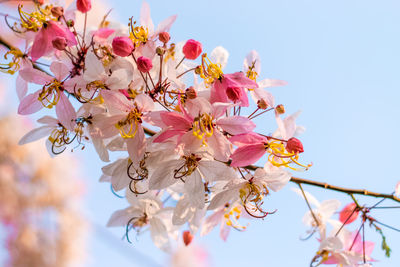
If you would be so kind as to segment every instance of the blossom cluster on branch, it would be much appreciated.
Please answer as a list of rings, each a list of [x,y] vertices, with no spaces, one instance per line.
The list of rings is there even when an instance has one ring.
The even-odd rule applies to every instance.
[[[203,51],[202,43],[192,38],[175,44],[169,32],[177,16],[167,18],[155,27],[151,19],[149,6],[145,2],[141,8],[139,21],[131,17],[126,26],[108,20],[107,13],[99,25],[94,26],[86,24],[91,8],[90,0],[77,0],[75,5],[65,9],[61,6],[36,4],[34,10],[26,11],[22,5],[18,6],[18,17],[5,17],[9,27],[26,41],[25,50],[10,46],[5,58],[10,60],[2,65],[3,72],[17,73],[17,93],[20,100],[18,114],[29,115],[44,109],[55,110],[55,117],[47,115],[38,120],[42,126],[27,133],[19,142],[23,144],[46,138],[46,145],[51,155],[57,155],[68,149],[84,148],[87,143],[92,143],[102,161],[110,162],[110,152],[119,151],[126,152],[126,156],[103,167],[101,181],[111,183],[113,192],[125,191],[129,206],[112,214],[107,226],[125,226],[127,240],[131,230],[139,232],[146,228],[150,230],[155,245],[166,251],[170,251],[172,240],[177,238],[179,230],[188,227],[190,236],[198,231],[203,236],[219,225],[221,238],[226,239],[231,228],[241,231],[247,229],[239,218],[263,218],[276,211],[263,208],[264,199],[272,191],[277,192],[291,180],[301,185],[300,180],[295,180],[288,170],[305,171],[312,165],[301,162],[300,156],[304,151],[301,141],[295,137],[305,130],[294,122],[300,113],[286,116],[284,105],[275,103],[274,96],[265,88],[285,85],[284,80],[260,79],[260,59],[256,51],[251,51],[244,60],[242,69],[233,73],[225,73],[229,53],[221,46],[208,53]],[[322,258],[321,262],[332,263],[331,257],[335,257],[336,263],[354,266],[369,261],[365,249],[352,251],[356,256],[336,257],[336,251],[344,247],[333,246],[328,236],[323,233],[321,243],[326,244],[318,253]],[[254,118],[267,115],[277,126],[269,133],[257,133]],[[264,167],[249,166],[264,157],[267,162]],[[84,25],[75,25],[76,14],[84,15]],[[314,222],[321,229],[319,220],[311,210]],[[51,63],[43,68],[43,61]]]

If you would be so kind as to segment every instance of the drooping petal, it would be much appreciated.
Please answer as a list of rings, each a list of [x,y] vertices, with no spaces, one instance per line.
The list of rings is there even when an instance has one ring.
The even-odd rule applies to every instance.
[[[120,210],[115,211],[111,216],[107,224],[107,227],[113,227],[122,226],[126,226],[131,219],[142,215],[141,211],[137,209],[127,208],[126,209]]]
[[[75,120],[76,118],[76,113],[74,108],[70,102],[67,96],[62,92],[60,92],[60,98],[56,106],[56,111],[57,117],[61,124],[67,129],[71,131],[73,131],[76,124]]]
[[[181,130],[188,131],[192,126],[192,121],[189,121],[187,118],[180,114],[175,112],[162,112],[160,115],[160,116],[162,120],[167,126],[171,126],[174,130]]]
[[[204,207],[205,203],[205,197],[204,185],[202,181],[202,178],[198,170],[195,170],[190,176],[186,177],[184,186],[185,192],[189,197],[190,195],[190,200],[193,205],[194,206],[200,209]]]
[[[220,224],[223,219],[224,211],[223,209],[222,209],[215,212],[211,215],[206,218],[203,223],[200,235],[202,236],[206,235],[211,232],[211,230],[217,226],[219,224]]]
[[[267,142],[267,138],[258,134],[253,132],[248,132],[250,133],[246,133],[233,136],[230,138],[229,139],[230,142],[237,146],[241,146],[246,144],[250,144]]]
[[[259,143],[257,144],[245,145],[238,148],[237,148],[231,156],[232,161],[231,164],[232,167],[242,167],[247,166],[254,163],[260,159],[266,152],[266,150],[264,144]]]
[[[142,127],[140,123],[137,127],[138,127],[136,134],[134,138],[129,138],[126,140],[128,153],[131,159],[134,163],[138,164],[143,157],[146,150],[146,141],[143,128]]]
[[[21,100],[26,96],[28,89],[28,85],[26,81],[19,75],[18,75],[16,79],[16,89],[17,95],[19,99],[20,100]]]
[[[151,236],[152,240],[157,247],[166,252],[170,252],[171,248],[171,246],[169,238],[165,224],[159,219],[155,217],[153,217],[150,221],[150,226]]]
[[[23,136],[20,140],[18,144],[21,145],[22,145],[39,140],[40,139],[49,135],[51,135],[50,134],[54,128],[51,126],[41,126],[43,127],[36,128],[32,130]]]
[[[213,150],[213,154],[216,160],[223,161],[225,161],[224,162],[228,160],[230,155],[231,155],[231,147],[230,143],[227,139],[222,133],[218,131],[214,131],[213,135],[208,139],[208,143],[209,147]]]

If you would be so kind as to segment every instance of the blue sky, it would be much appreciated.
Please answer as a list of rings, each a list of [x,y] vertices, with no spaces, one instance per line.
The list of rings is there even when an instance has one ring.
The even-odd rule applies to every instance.
[[[259,52],[262,62],[261,77],[286,80],[289,84],[284,87],[270,89],[278,103],[284,104],[288,114],[302,110],[298,123],[308,129],[301,137],[305,150],[302,160],[315,165],[308,172],[294,173],[295,176],[327,182],[337,185],[390,193],[400,178],[397,167],[400,148],[399,134],[400,96],[398,75],[400,58],[400,1],[295,0],[267,1],[206,1],[149,1],[153,19],[158,22],[170,15],[179,14],[171,32],[174,42],[192,38],[202,42],[204,50],[209,52],[218,45],[224,46],[231,54],[226,72],[241,71],[243,59],[250,50],[254,49]],[[245,233],[233,232],[226,243],[219,239],[217,231],[204,238],[195,241],[203,244],[210,253],[214,266],[240,266],[246,264],[264,266],[307,266],[318,247],[317,240],[300,241],[299,237],[306,231],[300,220],[307,209],[304,201],[289,189],[295,184],[289,184],[285,189],[266,198],[266,206],[279,212],[260,221],[252,221]],[[166,261],[167,256],[154,247],[146,234],[142,235],[131,246],[125,242],[112,242],[94,226],[93,235],[88,251],[90,258],[89,266],[145,266],[147,261],[136,253],[142,253],[160,264]],[[113,196],[108,185],[97,182],[102,164],[91,148],[82,152],[75,152],[81,159],[88,187],[86,214],[98,225],[104,225],[113,211],[126,206],[126,202]],[[371,229],[366,232],[367,238],[377,242],[373,257],[378,260],[373,266],[394,266],[400,261],[400,233],[385,229],[387,240],[393,251],[392,258],[386,259],[379,247],[378,235]],[[113,17],[127,23],[130,16],[138,17],[141,1],[113,0]],[[350,202],[349,196],[304,186],[320,200],[337,198],[344,204]],[[400,210],[374,211],[375,216],[388,224],[399,227]],[[258,118],[259,129],[267,133],[275,131],[275,124],[270,116]],[[123,228],[111,230],[112,235],[118,239],[125,233]],[[359,197],[360,201],[370,203],[375,201]]]

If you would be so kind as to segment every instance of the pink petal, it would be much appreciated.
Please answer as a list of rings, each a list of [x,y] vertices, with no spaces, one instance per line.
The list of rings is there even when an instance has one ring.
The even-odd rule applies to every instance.
[[[23,98],[20,103],[18,109],[18,114],[23,115],[27,115],[32,114],[38,111],[43,108],[43,104],[38,100],[40,91],[42,90],[39,90],[34,93],[28,95]]]
[[[46,33],[46,29],[42,28],[37,34],[35,37],[31,50],[30,54],[33,62],[34,62],[38,59],[44,55],[50,50],[49,43],[51,43]]]
[[[52,81],[53,79],[54,78],[50,76],[43,72],[38,70],[31,67],[30,67],[20,70],[19,74],[23,80],[27,81],[25,82],[33,83],[41,85],[43,85]]]
[[[76,113],[75,110],[67,97],[62,91],[60,94],[60,98],[56,106],[56,111],[57,117],[61,124],[66,128],[71,131],[73,131],[75,126]]]
[[[70,72],[69,68],[63,63],[58,61],[56,61],[51,64],[50,69],[55,76],[58,81],[62,81],[62,79],[66,77]]]
[[[21,145],[27,144],[28,143],[33,142],[49,135],[51,135],[50,134],[54,128],[51,126],[41,126],[43,127],[36,128],[32,130],[23,136],[20,140],[18,144]]]
[[[93,36],[94,36],[105,39],[109,37],[109,36],[115,32],[115,30],[114,29],[106,28],[102,28],[94,32]]]
[[[154,30],[154,25],[151,18],[150,9],[150,8],[148,4],[149,3],[143,2],[140,12],[140,25],[144,27],[147,27],[150,34],[152,34]]]
[[[175,135],[179,135],[181,136],[186,133],[186,131],[180,130],[166,130],[156,137],[153,141],[155,143],[161,143],[166,141],[172,137],[177,136]]]
[[[212,136],[208,139],[208,143],[209,147],[213,149],[215,159],[221,161],[226,161],[228,160],[231,153],[231,147],[230,143],[227,139],[221,132],[214,130],[214,132]]]
[[[170,29],[172,25],[175,21],[177,17],[177,15],[173,15],[162,21],[157,27],[157,29],[155,33],[154,32],[154,36],[160,33],[161,32],[169,32]]]
[[[247,166],[254,163],[260,159],[266,152],[265,146],[262,144],[258,143],[258,144],[247,145],[239,147],[235,151],[231,156],[232,161],[231,164],[232,167],[242,167]]]
[[[103,96],[106,106],[110,109],[112,113],[119,111],[120,112],[129,112],[133,107],[133,103],[128,100],[123,94],[118,91],[102,90],[101,95]]]
[[[229,116],[231,117],[227,117],[219,119],[216,123],[218,126],[222,127],[223,130],[228,132],[229,134],[234,135],[246,133],[250,132],[256,127],[255,123],[246,117],[240,116]]]
[[[230,142],[237,146],[241,146],[245,144],[249,144],[262,143],[267,141],[268,140],[264,137],[256,133],[252,132],[248,133],[242,134],[239,135],[236,135],[230,138],[229,139]]]
[[[126,140],[127,144],[127,148],[129,155],[130,159],[136,164],[138,164],[143,157],[146,150],[146,141],[143,129],[141,125],[138,125],[138,129],[136,134],[134,138],[129,138]]]
[[[227,86],[226,81],[225,79],[222,79],[222,81],[218,80],[214,81],[214,82],[211,88],[210,103],[221,102],[225,103],[229,102],[229,100],[226,94],[226,90]]]
[[[223,79],[224,80],[226,80],[226,83],[227,87],[241,87],[253,89],[254,88],[258,88],[258,86],[256,82],[252,80],[245,76],[243,72],[235,72],[237,73],[228,74],[224,74]]]
[[[16,79],[16,89],[19,100],[21,100],[26,96],[28,89],[28,85],[26,81],[19,75],[18,75]]]
[[[163,122],[164,123],[168,126],[170,126],[175,130],[183,130],[188,131],[192,126],[192,122],[187,119],[182,115],[174,112],[162,112],[160,115]]]

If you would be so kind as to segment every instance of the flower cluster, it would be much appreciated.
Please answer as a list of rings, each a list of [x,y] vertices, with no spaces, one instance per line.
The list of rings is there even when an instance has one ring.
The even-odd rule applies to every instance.
[[[263,204],[270,191],[279,191],[291,178],[290,170],[306,170],[312,165],[301,163],[300,156],[304,150],[301,141],[294,136],[304,130],[295,123],[298,113],[285,117],[285,106],[275,104],[274,97],[265,88],[286,85],[284,81],[269,79],[259,79],[261,64],[257,52],[251,51],[244,60],[243,69],[229,74],[224,71],[229,53],[220,46],[208,53],[203,51],[202,43],[193,39],[174,43],[169,31],[177,16],[171,16],[155,27],[151,19],[149,6],[144,2],[138,22],[132,17],[125,26],[107,20],[107,14],[96,28],[85,24],[91,8],[91,1],[77,1],[77,6],[68,8],[52,5],[36,5],[34,10],[26,11],[23,6],[18,7],[19,19],[10,28],[27,41],[25,53],[15,47],[9,53],[11,61],[2,69],[10,73],[18,72],[19,115],[29,115],[44,109],[55,112],[55,116],[46,115],[38,120],[41,126],[29,132],[20,141],[21,145],[44,138],[50,155],[57,155],[68,149],[85,148],[87,143],[92,143],[102,161],[109,162],[111,151],[122,151],[126,156],[103,166],[101,181],[110,182],[115,193],[124,189],[129,205],[126,209],[116,211],[108,221],[108,226],[126,226],[127,236],[130,230],[141,231],[149,228],[154,243],[167,252],[178,231],[187,225],[193,235],[199,230],[203,236],[221,224],[221,238],[226,239],[231,228],[242,231],[247,227],[238,221],[242,215],[252,218],[264,218],[275,211],[265,211]],[[277,127],[270,134],[257,132],[255,119],[268,114]],[[250,165],[263,158],[267,162],[263,169]],[[76,25],[74,16],[84,16],[85,26]],[[51,62],[48,69],[41,67],[44,60]]]

